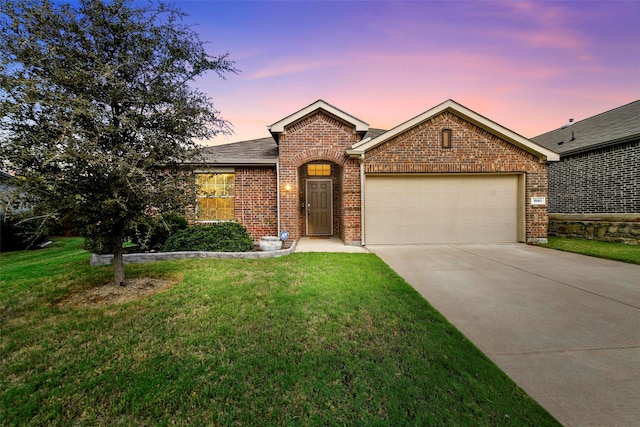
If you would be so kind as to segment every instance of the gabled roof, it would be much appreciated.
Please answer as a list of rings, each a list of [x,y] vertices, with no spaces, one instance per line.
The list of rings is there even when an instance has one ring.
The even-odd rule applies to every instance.
[[[272,137],[263,138],[226,144],[214,146],[202,147],[200,157],[189,162],[193,164],[204,164],[231,165],[237,166],[246,165],[261,165],[259,164],[272,165],[277,163],[278,155],[278,147]]]
[[[352,156],[358,156],[363,154],[381,144],[433,117],[444,112],[449,112],[483,129],[488,132],[517,146],[537,156],[542,160],[551,161],[559,161],[559,155],[551,150],[541,146],[526,138],[451,100],[448,100],[380,135],[370,139],[366,138],[352,146],[346,153]]]
[[[535,137],[531,140],[545,147],[564,155],[579,153],[625,142],[640,138],[640,99],[622,106],[562,127]]]
[[[318,110],[322,110],[332,116],[341,121],[354,127],[355,131],[364,134],[370,129],[368,124],[341,110],[322,100],[319,100],[267,127],[277,143],[279,142],[279,134],[283,133],[286,127],[314,113]]]

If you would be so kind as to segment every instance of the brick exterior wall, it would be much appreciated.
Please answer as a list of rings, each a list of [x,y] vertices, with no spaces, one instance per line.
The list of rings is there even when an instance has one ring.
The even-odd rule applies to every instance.
[[[280,230],[277,227],[277,185],[275,168],[236,168],[236,202],[235,209],[236,219],[246,226],[255,241],[266,235],[276,235],[282,230],[287,230],[292,241],[306,234],[306,214],[302,204],[305,200],[305,185],[308,178],[306,165],[310,163],[330,163],[332,167],[333,195],[333,232],[347,244],[359,244],[361,237],[361,199],[360,160],[347,158],[345,151],[362,138],[353,128],[323,111],[319,110],[285,128],[279,136],[280,211]],[[529,243],[547,239],[547,206],[530,206],[530,199],[534,196],[547,197],[547,165],[539,161],[538,157],[501,139],[450,113],[445,112],[426,121],[367,152],[363,166],[365,173],[388,174],[436,174],[508,173],[525,175],[525,238]],[[452,149],[441,149],[441,129],[452,129]],[[285,189],[286,185],[292,186],[290,192]]]
[[[306,174],[300,173],[302,167],[308,163],[316,161],[331,162],[334,169],[332,176],[334,192],[334,230],[345,243],[350,243],[360,238],[360,223],[359,210],[360,198],[359,167],[357,163],[347,158],[344,151],[360,140],[360,135],[356,133],[352,127],[347,125],[322,111],[318,111],[286,128],[279,138],[280,183],[281,187],[281,229],[288,231],[291,239],[296,239],[306,234],[306,216],[301,204],[304,199]],[[354,167],[358,171],[357,186],[353,182]],[[357,187],[357,205],[354,205],[353,187]],[[358,212],[357,222],[351,215],[355,208]],[[288,192],[282,189],[288,184],[292,186],[292,190]]]
[[[274,167],[253,168],[247,167],[243,168],[237,167],[235,171],[235,219],[246,227],[254,242],[259,242],[263,236],[278,236],[277,223],[277,180],[276,171]]]
[[[361,229],[362,225],[361,208],[361,192],[360,169],[360,164],[358,160],[350,159],[344,165],[342,196],[343,201],[342,208],[343,219],[341,225],[341,237],[345,243],[352,245],[357,245],[361,244]]]
[[[547,206],[530,206],[530,199],[534,196],[547,197],[547,165],[539,161],[538,157],[519,148],[450,113],[446,112],[431,118],[368,152],[365,161],[365,173],[385,174],[430,173],[522,173],[526,175],[525,200],[525,233],[527,242],[534,242],[547,238]],[[441,146],[441,129],[452,129],[452,148],[444,150]]]
[[[580,214],[603,213],[640,213],[640,139],[632,142],[579,154],[562,157],[560,162],[552,162],[549,167],[549,212],[554,213]]]
[[[235,191],[234,204],[234,214],[235,220],[244,226],[249,233],[254,243],[258,243],[263,236],[277,236],[277,175],[275,167],[235,167],[234,172],[234,187]],[[201,224],[196,220],[195,205],[187,206],[185,214],[190,226]]]

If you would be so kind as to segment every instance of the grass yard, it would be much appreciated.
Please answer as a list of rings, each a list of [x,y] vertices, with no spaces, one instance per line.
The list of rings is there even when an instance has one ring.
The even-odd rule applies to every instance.
[[[557,425],[556,421],[519,388],[374,254],[293,254],[287,257],[259,260],[185,260],[127,266],[128,278],[151,277],[175,281],[173,288],[136,301],[93,308],[80,308],[63,304],[69,296],[107,283],[112,277],[111,267],[90,267],[80,239],[60,239],[43,251],[0,254],[0,425],[293,425],[315,426],[338,425],[529,425],[534,426]]]
[[[640,246],[590,240],[556,237],[548,237],[548,244],[542,246],[559,250],[597,257],[620,261],[631,263],[640,264]]]

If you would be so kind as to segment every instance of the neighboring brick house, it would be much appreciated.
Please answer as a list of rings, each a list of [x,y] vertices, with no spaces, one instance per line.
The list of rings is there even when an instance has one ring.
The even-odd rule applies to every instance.
[[[255,240],[287,230],[291,239],[307,236],[337,236],[348,245],[474,242],[544,242],[547,236],[547,161],[559,160],[556,153],[538,145],[453,101],[449,100],[388,131],[370,128],[368,124],[323,101],[319,100],[268,127],[271,137],[205,148],[203,159],[193,164],[201,187],[194,220],[202,222],[226,220],[235,220],[245,225]]]
[[[535,142],[560,154],[560,161],[549,165],[549,190],[550,234],[627,243],[640,243],[640,99],[617,108],[577,122],[571,121],[560,128],[531,139]]]

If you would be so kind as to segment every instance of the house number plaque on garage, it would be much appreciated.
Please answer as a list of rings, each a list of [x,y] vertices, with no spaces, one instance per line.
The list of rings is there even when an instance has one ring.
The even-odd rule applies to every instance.
[[[531,197],[531,205],[545,205],[546,203],[546,197]]]

